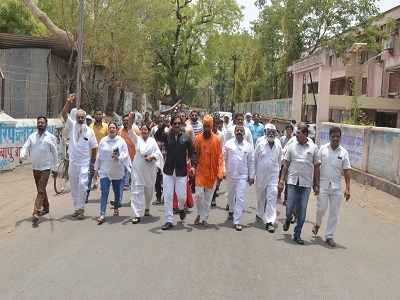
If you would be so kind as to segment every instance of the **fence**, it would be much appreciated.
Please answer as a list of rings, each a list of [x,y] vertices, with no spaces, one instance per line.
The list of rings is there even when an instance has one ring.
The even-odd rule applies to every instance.
[[[236,105],[236,111],[241,112],[260,113],[265,115],[289,120],[292,114],[292,99],[276,99],[272,100],[263,101],[255,102],[243,102]]]

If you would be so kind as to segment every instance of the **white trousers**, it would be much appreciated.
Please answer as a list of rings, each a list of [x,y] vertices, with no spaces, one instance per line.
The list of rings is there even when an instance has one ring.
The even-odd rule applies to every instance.
[[[149,187],[141,185],[132,185],[131,192],[131,206],[133,213],[134,216],[140,218],[144,216],[145,210],[150,208],[150,204],[154,193],[154,186]]]
[[[166,222],[173,223],[173,203],[174,191],[177,195],[178,205],[180,210],[183,210],[186,201],[187,193],[187,177],[183,176],[169,175],[163,174],[163,188],[164,202],[165,216]]]
[[[277,217],[277,213],[276,209],[278,190],[277,185],[268,185],[262,188],[256,187],[257,199],[257,217],[261,217],[264,223],[270,223],[275,224],[275,222]]]
[[[196,186],[196,205],[198,214],[200,217],[200,222],[209,220],[208,219],[210,206],[215,189],[216,185],[216,181],[212,188],[206,188],[204,187]]]
[[[335,232],[338,220],[338,216],[341,204],[343,197],[341,190],[334,190],[330,188],[326,189],[321,189],[318,197],[317,206],[316,221],[316,225],[321,226],[323,218],[329,206],[329,212],[325,234],[325,239],[332,238]]]
[[[247,183],[247,179],[227,179],[228,189],[228,193],[227,195],[229,208],[229,212],[233,213],[233,224],[240,224],[240,219],[242,215],[245,205],[245,192]]]
[[[80,209],[84,209],[86,197],[88,182],[89,164],[86,166],[82,166],[72,162],[70,162],[68,171],[71,190],[71,195],[73,203],[75,210]]]

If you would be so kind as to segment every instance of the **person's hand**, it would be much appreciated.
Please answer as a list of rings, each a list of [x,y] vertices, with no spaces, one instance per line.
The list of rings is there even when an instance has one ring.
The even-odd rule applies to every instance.
[[[67,102],[71,103],[72,104],[76,99],[76,95],[74,94],[70,94],[67,98]]]
[[[281,180],[278,182],[278,193],[281,194],[284,189],[285,182]]]
[[[250,178],[249,177],[248,182],[250,186],[254,184],[254,178]]]
[[[350,194],[350,190],[348,189],[346,189],[344,193],[344,195],[346,202],[350,200],[350,196],[352,196]]]
[[[320,191],[320,187],[319,184],[314,184],[313,188],[315,196],[318,196]]]

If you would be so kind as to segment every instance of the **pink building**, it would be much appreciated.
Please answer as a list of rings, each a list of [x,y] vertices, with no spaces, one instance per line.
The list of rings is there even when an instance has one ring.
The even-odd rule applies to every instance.
[[[386,12],[376,23],[383,28],[388,28],[387,23],[395,21],[395,28],[389,32],[389,38],[382,42],[384,50],[380,53],[370,53],[365,44],[355,44],[341,57],[337,57],[332,50],[325,48],[319,50],[312,55],[303,58],[295,62],[289,69],[293,76],[293,86],[292,117],[297,120],[316,122],[330,121],[335,122],[342,122],[349,118],[351,110],[356,100],[362,113],[364,120],[373,123],[377,126],[392,127],[400,127],[400,5]]]

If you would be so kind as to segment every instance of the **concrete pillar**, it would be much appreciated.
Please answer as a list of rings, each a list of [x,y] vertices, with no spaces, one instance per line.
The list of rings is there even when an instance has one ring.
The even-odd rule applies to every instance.
[[[292,109],[291,118],[296,120],[298,122],[302,121],[301,120],[302,99],[303,76],[303,74],[301,73],[295,73],[293,77],[293,90]]]
[[[319,81],[317,104],[317,114],[316,123],[324,122],[328,122],[329,120],[330,91],[331,71],[330,67],[324,66],[320,66],[319,69],[318,83]]]

